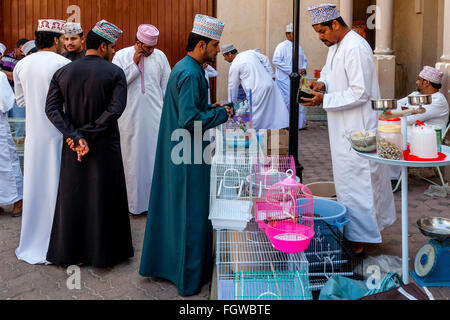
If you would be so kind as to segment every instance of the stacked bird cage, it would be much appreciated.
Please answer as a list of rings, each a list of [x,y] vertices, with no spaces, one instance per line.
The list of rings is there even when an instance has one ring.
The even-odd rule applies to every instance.
[[[229,229],[230,230],[243,231],[252,217],[251,211],[252,209],[252,190],[245,177],[251,174],[253,168],[252,163],[250,158],[241,158],[229,157],[225,158],[215,157],[212,164],[211,173],[210,198],[210,214],[209,218],[212,222],[214,229],[219,230]]]
[[[247,100],[243,101],[238,101],[233,104],[235,111],[235,117],[217,128],[214,139],[216,144],[215,151],[215,156],[227,157],[231,156],[238,157],[253,157],[264,154],[259,141],[259,134],[253,129],[251,100]]]
[[[288,172],[291,172],[295,176],[296,171],[294,158],[289,156],[269,156],[265,157],[257,157],[254,161],[255,165],[254,173],[246,179],[251,183],[255,199],[259,202],[265,202],[267,195],[267,193],[272,186],[288,178]],[[296,177],[297,182],[300,182],[300,178]]]
[[[218,231],[217,236],[217,249],[216,256],[218,295],[218,300],[312,300],[312,294],[308,278],[308,262],[304,253],[292,254],[285,254],[275,249],[264,233],[259,230],[256,224],[250,223],[245,231],[241,233],[233,231]]]
[[[271,205],[273,209],[269,208],[266,209],[265,231],[275,248],[286,253],[294,253],[306,251],[314,235],[314,197],[308,193],[303,192],[305,186],[295,180],[293,171],[289,169],[287,178],[271,187],[267,194],[266,202]]]
[[[316,233],[308,249],[305,253],[309,263],[309,277],[312,291],[319,292],[330,278],[334,276],[340,276],[357,280],[364,280],[362,259],[355,256],[339,229],[326,223],[323,223],[316,227]]]

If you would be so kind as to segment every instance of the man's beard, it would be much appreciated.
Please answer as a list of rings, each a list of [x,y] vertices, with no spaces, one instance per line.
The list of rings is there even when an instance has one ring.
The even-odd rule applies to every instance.
[[[204,63],[213,63],[216,57],[209,57],[207,52],[206,49],[203,57],[204,59]]]
[[[322,40],[323,43],[328,47],[330,47],[334,45],[335,44],[328,41],[324,41]]]

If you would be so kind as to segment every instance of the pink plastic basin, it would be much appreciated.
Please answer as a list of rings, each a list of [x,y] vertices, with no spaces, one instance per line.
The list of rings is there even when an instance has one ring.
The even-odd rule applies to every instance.
[[[288,254],[293,254],[306,251],[308,249],[309,245],[315,234],[313,229],[301,224],[296,224],[291,221],[278,221],[273,222],[269,222],[266,226],[265,232],[269,238],[275,249]]]

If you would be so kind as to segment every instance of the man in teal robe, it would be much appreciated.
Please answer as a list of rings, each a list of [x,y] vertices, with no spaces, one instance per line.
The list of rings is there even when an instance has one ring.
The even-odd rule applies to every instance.
[[[206,131],[226,122],[233,112],[231,108],[218,105],[208,105],[208,84],[202,67],[204,63],[213,61],[220,50],[219,43],[220,37],[206,35],[201,32],[194,33],[195,27],[189,37],[187,49],[188,53],[173,69],[169,79],[162,112],[148,216],[140,269],[141,276],[167,279],[176,285],[181,296],[189,296],[198,294],[211,277],[213,267],[212,226],[209,220],[210,166],[205,163],[204,154],[208,156],[208,141],[204,141],[203,135]],[[214,21],[218,19],[206,17]]]

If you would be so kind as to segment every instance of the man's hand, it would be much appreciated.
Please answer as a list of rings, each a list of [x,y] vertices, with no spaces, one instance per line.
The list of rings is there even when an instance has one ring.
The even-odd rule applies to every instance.
[[[307,84],[307,87],[312,90],[318,92],[324,92],[326,91],[326,87],[324,83],[322,82],[313,81],[309,81]]]
[[[88,154],[89,152],[89,148],[87,143],[85,139],[80,139],[78,145],[76,149],[76,151],[78,155],[78,162],[82,162],[82,158]]]
[[[235,112],[234,108],[229,106],[225,106],[226,111],[229,118],[233,118],[235,114]]]
[[[74,140],[73,142],[73,139],[69,138],[65,140],[67,141],[66,142],[71,150],[75,152],[76,152]]]
[[[313,91],[312,93],[314,96],[314,98],[302,98],[303,101],[306,101],[306,103],[302,103],[302,105],[307,107],[310,106],[318,106],[323,103],[324,98],[324,94],[319,92]]]
[[[66,141],[66,142],[72,151],[76,152],[78,156],[78,162],[81,162],[83,157],[87,155],[89,152],[89,148],[87,143],[85,139],[80,139],[78,144],[76,147],[73,139],[69,138]]]
[[[305,76],[307,74],[307,70],[305,69],[299,69],[299,74]]]
[[[136,43],[135,45],[135,53],[133,59],[133,61],[137,64],[135,65],[139,65],[141,57],[145,56],[145,52],[143,51],[141,47],[139,47]]]
[[[217,102],[211,105],[212,110],[213,109],[222,107],[224,106],[220,103]]]

